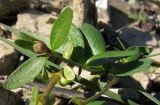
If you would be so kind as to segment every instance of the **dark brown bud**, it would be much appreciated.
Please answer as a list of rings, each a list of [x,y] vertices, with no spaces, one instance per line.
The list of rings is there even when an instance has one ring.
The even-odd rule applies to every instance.
[[[33,48],[35,52],[39,54],[46,53],[48,50],[47,46],[44,42],[40,41],[37,41],[36,44],[34,44]]]

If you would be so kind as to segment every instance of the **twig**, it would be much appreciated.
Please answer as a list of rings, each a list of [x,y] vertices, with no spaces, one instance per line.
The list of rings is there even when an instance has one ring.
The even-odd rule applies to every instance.
[[[77,91],[72,89],[73,90],[58,87],[54,87],[51,91],[51,93],[58,97],[69,99],[73,98],[71,97],[76,97],[80,99],[85,99],[90,97],[91,96],[93,95],[91,94],[85,93]],[[24,86],[24,88],[28,89],[32,89],[33,86],[38,86],[39,87],[39,91],[42,92],[44,92],[44,88],[45,89],[47,85],[41,83],[33,82],[32,83],[28,83],[30,84]]]

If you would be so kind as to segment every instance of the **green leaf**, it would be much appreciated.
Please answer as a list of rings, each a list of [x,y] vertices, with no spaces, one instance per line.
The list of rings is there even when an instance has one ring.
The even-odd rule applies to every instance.
[[[15,40],[15,44],[16,44],[21,47],[27,49],[31,50],[32,51],[33,51],[33,47],[35,43],[35,42],[27,40],[17,39],[19,40]]]
[[[66,85],[72,82],[75,78],[75,74],[72,69],[72,68],[67,65],[64,65],[64,67],[63,74],[60,74],[60,81],[61,85]]]
[[[37,105],[38,99],[38,87],[34,86],[32,89],[32,97],[31,97],[29,105]]]
[[[88,63],[86,64],[91,66],[92,64],[93,66],[106,64],[108,62],[114,62],[123,58],[125,58],[127,61],[128,62],[135,60],[139,57],[140,54],[139,53],[136,49],[135,51],[111,51],[103,52],[99,54],[95,55],[92,57],[88,59],[86,63]]]
[[[140,56],[141,52],[140,54],[140,48],[138,47],[130,47],[132,48],[125,50],[128,51],[133,51],[134,53],[134,54],[124,59],[123,59],[122,59],[122,63],[126,63],[129,62],[137,60]],[[124,62],[123,61],[124,60]]]
[[[64,65],[64,76],[67,80],[72,81],[75,79],[75,74],[72,69],[72,68],[67,65]]]
[[[41,57],[37,58],[33,57],[35,58],[30,58],[30,59],[26,61],[22,64],[9,76],[7,80],[4,84],[4,87],[7,89],[14,89],[22,86],[25,85],[25,84],[30,82],[40,73],[44,66],[47,60],[46,57]]]
[[[21,31],[20,30],[18,34],[16,34],[17,38],[16,39],[24,40],[31,41],[35,41],[36,39],[29,35],[28,34],[28,33]],[[17,29],[17,31],[18,31],[18,30]]]
[[[60,85],[64,86],[70,83],[70,81],[65,78],[64,75],[60,74]]]
[[[69,60],[72,54],[73,50],[73,43],[71,41],[65,44],[67,45],[65,46],[63,56],[64,58]]]
[[[91,25],[84,23],[86,24],[83,24],[80,28],[84,35],[87,40],[90,47],[93,55],[95,55],[105,51],[105,42],[101,34],[96,28]]]
[[[145,71],[149,69],[152,63],[152,60],[149,59],[145,59],[143,60],[132,62],[131,62],[124,64],[115,64],[110,70],[110,74],[112,74],[118,76],[125,76],[132,75],[132,74]]]
[[[53,25],[50,38],[50,44],[53,51],[55,51],[55,49],[59,48],[63,43],[67,37],[68,35],[68,33],[70,29],[72,23],[73,13],[72,9],[68,7],[67,7],[63,9],[60,15]]]
[[[71,56],[71,60],[75,61],[76,62],[81,62],[79,63],[83,62],[84,56],[84,45],[85,47],[83,38],[82,34],[78,28],[74,25],[72,25],[70,31],[69,30],[68,41],[69,41],[73,43],[73,48],[74,46],[73,51]]]
[[[41,35],[38,35],[34,33],[25,31],[20,31],[20,35],[22,36],[25,35],[33,38],[37,40],[41,41],[45,43],[49,49],[51,49],[50,45],[50,41],[49,38],[45,37]]]

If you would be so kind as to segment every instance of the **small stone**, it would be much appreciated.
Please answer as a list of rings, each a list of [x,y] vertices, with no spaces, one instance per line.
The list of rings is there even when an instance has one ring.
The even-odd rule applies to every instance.
[[[18,10],[18,9],[29,8],[30,2],[30,0],[0,0],[0,9],[1,13],[0,11],[0,17],[3,17]]]
[[[8,76],[3,75],[1,76],[0,77],[0,83],[2,83],[2,84],[6,81]]]
[[[56,19],[55,15],[45,13],[32,9],[28,9],[30,10],[23,11],[22,13],[18,14],[18,20],[17,18],[16,28],[21,30],[28,31],[38,34],[43,36],[48,37],[50,36],[51,28],[52,30],[52,25],[53,23]],[[53,20],[51,23],[51,19]]]
[[[151,86],[151,82],[149,78],[146,74],[142,72],[143,73],[137,73],[132,76],[135,80],[139,82],[144,89],[146,90]]]
[[[133,20],[128,17],[131,13],[131,11],[129,11],[133,8],[131,8],[132,6],[128,4],[128,3],[121,0],[108,0],[109,2],[109,8],[110,12],[109,10],[110,14],[109,12],[110,16],[110,22],[112,25],[114,29],[118,29],[123,27],[131,23]],[[137,6],[135,5],[132,7],[136,8]]]
[[[18,59],[16,58],[18,58],[17,54],[14,49],[14,48],[5,43],[6,42],[0,41],[0,47],[1,45],[0,50],[0,75],[7,75],[11,73],[13,71]]]
[[[158,41],[160,38],[156,35],[151,35],[147,33],[143,32],[141,32],[143,31],[137,28],[126,28],[124,29],[123,29],[120,35],[120,37],[124,43],[128,46],[146,46],[150,48],[152,48],[157,47],[159,43]]]
[[[147,23],[142,23],[141,28],[144,32],[151,32],[154,26],[154,24],[149,22],[145,22]]]
[[[160,48],[157,48],[153,49],[153,51],[149,54],[151,55],[158,54],[158,55],[151,57],[150,57],[156,64],[160,64],[160,54],[157,53],[160,53]]]
[[[0,88],[0,105],[25,105],[25,104],[19,95],[12,92],[1,87]]]
[[[147,73],[147,75],[151,81],[153,81],[155,83],[160,84],[160,67],[154,67],[154,71],[153,71],[149,73]],[[152,68],[153,68],[153,67],[152,66]]]

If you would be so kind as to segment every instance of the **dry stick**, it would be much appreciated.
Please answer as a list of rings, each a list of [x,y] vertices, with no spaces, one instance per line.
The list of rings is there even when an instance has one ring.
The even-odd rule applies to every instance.
[[[91,94],[85,93],[75,90],[72,89],[72,90],[64,88],[58,87],[53,87],[51,91],[51,93],[58,97],[69,99],[71,99],[73,97],[77,97],[79,99],[83,99],[83,100],[90,97],[91,96],[93,95]],[[44,92],[44,88],[45,89],[47,85],[41,83],[33,82],[32,83],[28,83],[30,84],[24,86],[24,88],[28,89],[32,89],[32,87],[37,86],[39,87],[39,91],[42,92]]]

